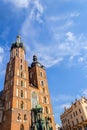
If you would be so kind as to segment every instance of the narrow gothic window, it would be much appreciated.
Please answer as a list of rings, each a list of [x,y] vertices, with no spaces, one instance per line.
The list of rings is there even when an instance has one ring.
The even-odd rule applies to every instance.
[[[23,123],[20,127],[20,130],[24,130],[24,126]]]
[[[48,102],[46,101],[46,97],[43,98],[43,103],[44,103]]]
[[[21,64],[20,68],[22,71],[23,68]]]
[[[82,123],[84,120],[83,115],[82,117],[81,115]]]
[[[40,74],[41,78],[43,75],[43,73],[41,71]]]
[[[48,115],[49,112],[47,106],[46,108],[46,112]]]
[[[25,102],[21,101],[21,109],[24,109],[24,103]]]
[[[31,95],[32,99],[31,98],[32,102],[31,101],[32,104],[32,108],[36,108],[34,107],[38,104],[38,100],[37,93],[33,91]]]
[[[21,79],[21,86],[23,86],[23,81]]]
[[[21,71],[21,78],[23,78],[23,73]]]
[[[24,119],[26,122],[27,118],[26,113],[24,116]]]
[[[42,81],[41,80],[41,85],[44,86],[44,82]]]
[[[21,120],[21,116],[20,113],[18,113],[17,120]]]
[[[21,64],[23,62],[22,58],[21,60]]]
[[[23,90],[21,90],[21,97],[23,98],[24,97],[23,92]]]

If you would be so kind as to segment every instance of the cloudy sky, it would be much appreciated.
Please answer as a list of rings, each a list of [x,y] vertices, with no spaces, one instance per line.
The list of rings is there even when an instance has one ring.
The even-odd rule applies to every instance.
[[[42,64],[46,66],[47,75],[49,86],[50,93],[52,102],[55,119],[56,123],[60,123],[60,115],[63,111],[65,106],[69,107],[72,101],[73,102],[74,102],[76,98],[80,98],[82,95],[87,96],[87,0],[31,0],[1,0],[0,3],[0,90],[2,90],[4,82],[4,78],[6,66],[6,64],[9,60],[9,52],[11,45],[15,40],[17,35],[20,34],[24,43],[26,47],[26,51],[27,53],[26,58],[29,64],[29,66],[32,61],[32,57],[34,53],[35,54],[37,55],[39,60]]]

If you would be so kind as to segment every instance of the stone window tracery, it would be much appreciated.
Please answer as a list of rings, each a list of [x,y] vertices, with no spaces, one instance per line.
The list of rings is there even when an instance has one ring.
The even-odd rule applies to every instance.
[[[31,94],[32,105],[31,103],[32,107],[32,108],[36,108],[35,107],[38,103],[38,98],[37,93],[33,91]]]

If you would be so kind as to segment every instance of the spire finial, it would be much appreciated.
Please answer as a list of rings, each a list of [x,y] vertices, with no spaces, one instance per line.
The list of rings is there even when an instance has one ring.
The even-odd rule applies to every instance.
[[[17,37],[17,43],[20,43],[21,41],[21,36],[19,34]]]
[[[38,60],[36,55],[33,55],[33,62],[37,62]]]

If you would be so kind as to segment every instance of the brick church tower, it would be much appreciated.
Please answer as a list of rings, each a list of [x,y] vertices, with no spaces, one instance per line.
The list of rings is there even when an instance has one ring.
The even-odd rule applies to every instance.
[[[37,58],[34,54],[33,59],[33,61],[30,67],[29,67],[25,58],[26,51],[25,50],[24,44],[21,41],[21,40],[20,36],[17,36],[17,38],[16,42],[12,44],[10,51],[10,59],[7,65],[5,78],[4,87],[3,91],[0,94],[0,130],[55,130],[54,116],[53,115],[49,92],[48,87],[46,75],[46,72],[44,66],[39,63]]]

